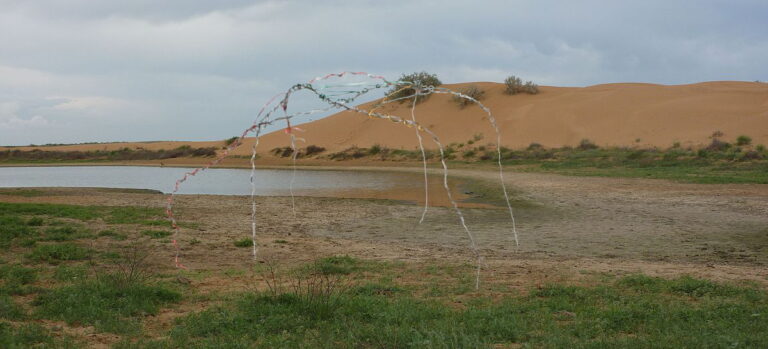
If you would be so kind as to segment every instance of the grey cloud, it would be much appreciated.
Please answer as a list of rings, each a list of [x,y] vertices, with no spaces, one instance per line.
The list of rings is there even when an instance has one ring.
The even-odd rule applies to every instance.
[[[481,80],[501,81],[510,73],[545,84],[578,86],[612,82],[630,81],[678,84],[709,80],[768,80],[768,71],[763,62],[768,61],[768,4],[763,1],[663,1],[627,2],[605,1],[526,1],[492,0],[480,2],[452,1],[219,1],[187,0],[165,1],[128,1],[42,0],[38,1],[0,1],[0,67],[0,103],[15,103],[17,119],[30,120],[37,115],[59,128],[55,131],[15,132],[0,130],[0,144],[14,144],[121,140],[176,139],[220,139],[239,132],[268,97],[294,83],[332,71],[349,70],[373,71],[395,78],[402,72],[425,70],[438,73],[445,82]],[[58,99],[79,101],[62,110],[46,104]],[[297,107],[313,105],[311,100],[299,101]]]

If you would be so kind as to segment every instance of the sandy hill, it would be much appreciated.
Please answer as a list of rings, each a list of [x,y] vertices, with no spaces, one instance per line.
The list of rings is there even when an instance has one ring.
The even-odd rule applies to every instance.
[[[752,82],[728,82],[724,81],[671,86],[639,83],[606,84],[587,87],[541,87],[541,93],[536,95],[505,95],[503,84],[486,82],[444,85],[455,90],[473,84],[486,91],[483,101],[492,111],[500,124],[503,145],[514,148],[525,147],[534,142],[550,147],[578,144],[581,139],[588,139],[602,146],[648,146],[669,147],[675,142],[694,146],[706,144],[714,131],[722,131],[725,140],[731,141],[740,135],[752,136],[754,143],[768,144],[768,84]],[[414,129],[352,112],[341,112],[322,119],[301,125],[304,131],[299,135],[308,141],[298,146],[318,145],[332,152],[355,146],[368,147],[377,144],[392,148],[413,149],[418,145]],[[484,135],[480,144],[491,143],[495,136],[484,113],[474,105],[461,109],[448,95],[433,95],[425,102],[419,104],[416,109],[417,120],[435,132],[444,144],[465,142],[475,135]],[[118,143],[43,147],[49,150],[110,150],[125,147],[153,149],[170,149],[186,144],[196,147],[222,146],[224,142],[144,142],[140,143]],[[281,130],[262,136],[259,148],[263,152],[289,144],[288,136]],[[392,104],[379,111],[410,119],[410,104]],[[248,154],[252,140],[235,151],[236,155]],[[367,103],[362,107],[368,109],[373,103]],[[427,147],[435,147],[431,142],[426,142]]]
[[[514,148],[525,147],[534,142],[550,147],[578,144],[584,138],[603,146],[652,146],[667,147],[676,142],[686,145],[705,145],[714,131],[723,131],[725,140],[732,140],[741,135],[748,135],[757,143],[768,144],[768,84],[748,82],[711,82],[672,86],[633,83],[607,84],[580,88],[542,87],[539,95],[505,95],[503,84],[483,82],[473,84],[485,90],[485,98],[481,101],[491,109],[501,128],[503,145]],[[376,144],[389,147],[412,149],[418,145],[414,129],[352,112],[342,112],[301,126],[306,131],[299,135],[307,140],[306,145],[314,144],[335,152],[352,146],[367,147]],[[485,135],[481,144],[493,141],[494,134],[484,113],[478,107],[470,106],[462,109],[446,95],[434,95],[416,107],[416,119],[435,132],[444,144],[467,141],[477,134]],[[261,138],[260,148],[266,150],[286,145],[289,136],[279,130]],[[404,103],[380,110],[390,114],[410,118],[410,104]],[[455,90],[472,84],[454,84],[444,86]]]

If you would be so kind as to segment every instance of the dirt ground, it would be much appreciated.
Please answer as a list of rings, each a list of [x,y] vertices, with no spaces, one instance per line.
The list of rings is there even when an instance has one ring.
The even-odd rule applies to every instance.
[[[544,174],[506,173],[506,181],[514,195],[520,246],[515,247],[507,209],[485,205],[461,208],[485,262],[482,278],[521,288],[548,282],[578,280],[582,274],[609,272],[615,274],[641,272],[651,275],[668,276],[686,274],[718,280],[749,280],[768,285],[768,185],[710,185],[684,184],[657,180],[570,177]],[[430,207],[425,222],[418,224],[423,208],[416,202],[403,201],[401,193],[394,200],[361,198],[297,197],[293,216],[290,197],[258,197],[257,227],[260,258],[295,263],[313,260],[321,256],[343,254],[381,260],[473,263],[468,237],[461,227],[455,212],[449,207]],[[193,223],[194,228],[183,228],[179,238],[182,261],[191,270],[203,273],[242,269],[253,263],[250,249],[234,247],[233,241],[250,236],[250,199],[240,196],[181,195],[177,200],[178,217],[183,221]],[[30,197],[0,195],[1,201],[51,202],[102,205],[164,206],[166,198],[163,194],[92,189],[51,189],[50,195]],[[499,175],[494,171],[462,169],[450,172],[466,184],[493,185]],[[153,241],[156,261],[159,265],[171,267],[174,248],[166,241]],[[225,282],[213,277],[201,279],[198,287],[240,288],[237,276]],[[417,168],[383,169],[418,173]],[[433,183],[432,195],[437,198],[438,192]],[[472,192],[462,198],[471,200]]]

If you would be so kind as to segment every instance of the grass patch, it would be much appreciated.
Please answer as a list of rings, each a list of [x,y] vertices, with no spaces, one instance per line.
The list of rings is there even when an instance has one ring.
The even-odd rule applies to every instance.
[[[35,189],[13,188],[7,189],[0,189],[0,195],[10,196],[33,197],[45,196],[46,192],[41,190]]]
[[[64,226],[60,226],[50,227],[45,230],[41,240],[46,241],[68,241],[77,239],[93,237],[92,236],[91,232],[85,228],[72,225],[66,225]]]
[[[121,278],[113,275],[104,275],[96,279],[82,281],[75,284],[58,288],[44,294],[37,298],[34,303],[38,306],[36,314],[43,318],[65,321],[70,324],[81,323],[95,326],[100,331],[116,333],[139,333],[141,328],[140,320],[144,315],[156,315],[162,305],[178,302],[181,298],[180,293],[159,285],[136,281],[130,282],[123,282]]]
[[[152,208],[125,206],[87,206],[41,203],[10,203],[0,202],[0,212],[7,216],[30,215],[42,215],[59,218],[68,218],[86,221],[101,218],[107,223],[114,224],[142,224],[147,223],[152,224],[164,215],[161,208]]]
[[[5,294],[0,294],[0,319],[13,320],[22,320],[26,315],[24,311],[9,295]]]
[[[290,348],[297,347],[392,348],[472,348],[512,347],[581,348],[646,347],[663,348],[768,347],[768,298],[765,291],[754,287],[723,284],[687,277],[669,280],[639,275],[608,280],[594,287],[583,287],[554,284],[533,290],[527,295],[497,299],[475,298],[458,308],[443,303],[416,298],[398,287],[384,284],[368,284],[339,293],[334,298],[314,297],[290,292],[279,294],[248,293],[233,298],[222,305],[182,318],[166,340],[137,345],[149,347],[184,347],[211,348],[223,346],[237,347]]]
[[[239,247],[249,247],[253,246],[253,240],[250,238],[242,238],[244,239],[240,239],[233,242],[234,246]]]
[[[55,337],[44,327],[38,324],[26,324],[18,326],[3,322],[0,322],[0,347],[10,349],[33,348],[55,348],[59,349],[78,348],[79,346],[68,338],[59,338]]]
[[[96,235],[99,237],[109,237],[115,240],[119,241],[123,241],[127,239],[127,235],[125,234],[119,233],[112,230],[102,230]]]
[[[84,280],[88,274],[87,268],[83,266],[76,266],[60,265],[55,269],[53,274],[53,278],[58,281],[72,282],[73,281]]]
[[[704,149],[696,151],[689,149],[672,148],[664,150],[656,149],[614,148],[569,148],[547,149],[537,147],[532,149],[514,151],[509,149],[503,149],[502,156],[504,165],[519,165],[522,170],[538,172],[549,172],[567,175],[584,176],[653,178],[707,184],[732,183],[753,183],[764,184],[768,183],[768,152],[734,148],[728,148],[709,150]],[[495,160],[495,154],[489,154],[488,160]]]
[[[37,246],[28,256],[30,259],[49,262],[50,263],[57,263],[63,261],[83,260],[90,256],[90,250],[81,247],[71,243],[62,243],[60,244],[49,244]]]
[[[173,232],[162,230],[145,230],[141,232],[141,234],[149,237],[154,239],[158,239],[167,237],[173,234]]]

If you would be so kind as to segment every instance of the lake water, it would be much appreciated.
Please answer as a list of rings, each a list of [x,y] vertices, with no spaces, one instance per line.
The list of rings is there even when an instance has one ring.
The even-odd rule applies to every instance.
[[[0,167],[0,187],[88,187],[150,189],[168,193],[172,191],[176,180],[193,169],[186,168],[123,166],[61,166],[59,167]],[[367,171],[340,171],[296,170],[293,188],[296,195],[323,195],[334,192],[367,191],[386,191],[396,189],[418,189],[422,184],[417,177],[407,174]],[[249,179],[250,169],[208,169],[187,180],[180,188],[180,194],[250,195],[251,190]],[[255,179],[257,195],[288,195],[293,170],[257,169]]]

